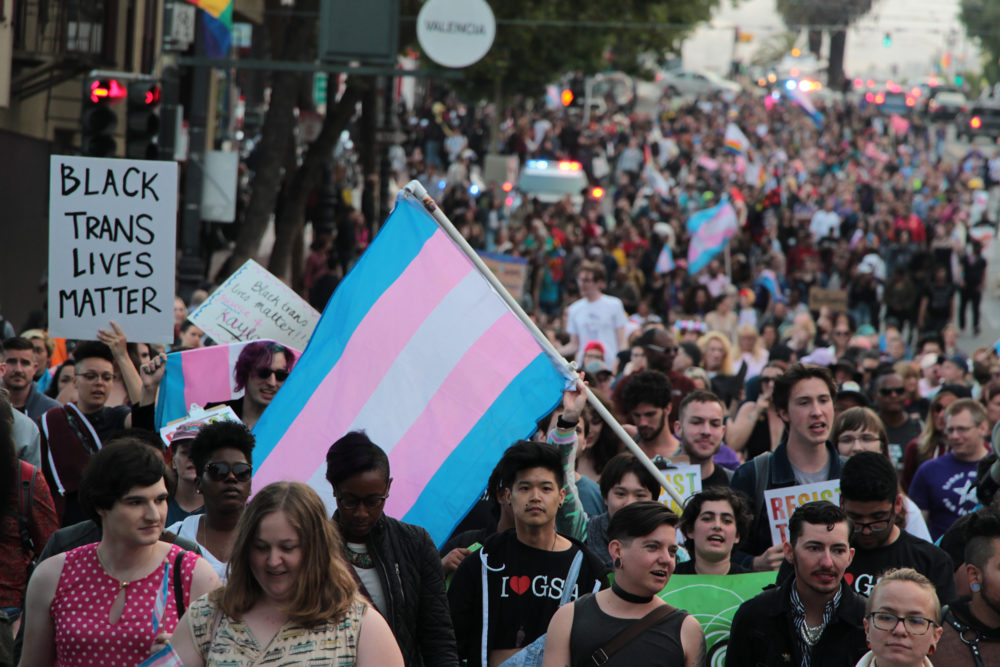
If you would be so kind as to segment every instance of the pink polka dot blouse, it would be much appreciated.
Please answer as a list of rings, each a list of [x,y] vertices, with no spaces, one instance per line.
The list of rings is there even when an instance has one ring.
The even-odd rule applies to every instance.
[[[153,616],[157,595],[163,583],[164,567],[159,567],[143,579],[130,582],[126,589],[126,601],[120,620],[112,625],[109,620],[112,605],[119,593],[119,583],[105,572],[97,558],[97,544],[89,544],[67,552],[50,611],[54,626],[57,667],[90,666],[98,664],[108,667],[134,667],[148,657],[155,636]],[[173,565],[181,547],[173,545],[164,561],[170,567],[167,597],[163,609],[160,631],[173,632],[178,622],[173,583]],[[189,606],[192,576],[199,556],[193,552],[186,552],[181,565],[184,607]]]

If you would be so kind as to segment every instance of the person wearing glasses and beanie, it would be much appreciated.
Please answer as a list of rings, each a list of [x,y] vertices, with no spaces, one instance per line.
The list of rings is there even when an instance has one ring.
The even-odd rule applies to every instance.
[[[862,657],[855,667],[934,667],[929,657],[933,655],[942,636],[941,605],[929,580],[914,569],[904,568],[885,572],[867,600],[864,621],[867,643],[871,650]]]
[[[251,488],[252,466],[252,455],[255,439],[246,426],[238,422],[221,421],[206,425],[200,429],[190,445],[190,458],[197,473],[195,481],[197,490],[204,499],[204,513],[192,515],[168,527],[169,531],[197,543],[203,555],[224,583],[227,577],[227,567],[238,532],[238,524],[244,512]]]
[[[458,667],[457,648],[446,595],[441,560],[433,542],[425,529],[386,516],[383,511],[392,483],[387,454],[362,431],[353,431],[338,440],[328,449],[326,479],[330,482],[337,505],[333,520],[343,537],[344,557],[359,586],[360,593],[372,603],[387,621],[397,641],[407,667],[433,666]]]
[[[286,347],[270,341],[258,341],[246,345],[241,352],[234,367],[234,389],[246,391],[242,397],[223,402],[206,404],[206,409],[221,405],[228,405],[248,428],[252,429],[266,408],[287,379],[296,361],[294,353]]]

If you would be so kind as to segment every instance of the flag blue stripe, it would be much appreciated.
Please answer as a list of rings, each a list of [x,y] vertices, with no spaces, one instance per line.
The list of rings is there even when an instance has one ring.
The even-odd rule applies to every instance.
[[[161,428],[171,421],[185,417],[187,413],[184,397],[184,382],[182,361],[180,352],[167,355],[165,372],[156,405],[155,424],[157,428]]]
[[[426,528],[439,548],[479,497],[490,474],[506,449],[518,439],[530,438],[537,428],[536,421],[560,404],[565,380],[543,352],[513,379],[483,416],[462,440],[433,476],[415,503],[402,519],[407,522]],[[404,476],[406,471],[392,471],[395,476]]]
[[[298,413],[339,360],[354,331],[384,292],[394,283],[417,256],[425,244],[439,227],[432,217],[419,208],[419,203],[400,196],[395,209],[369,247],[340,284],[324,310],[323,314],[299,362],[253,430],[257,440],[256,459],[262,462],[280,441],[291,423],[287,416]]]
[[[696,212],[688,219],[687,228],[690,233],[694,233],[704,224],[713,218],[720,210],[724,202],[713,207]],[[693,269],[690,273],[694,273]]]

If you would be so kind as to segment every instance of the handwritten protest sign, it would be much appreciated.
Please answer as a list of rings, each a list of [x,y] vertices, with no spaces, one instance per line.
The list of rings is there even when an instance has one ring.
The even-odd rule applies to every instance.
[[[808,297],[808,306],[810,310],[818,311],[825,306],[834,311],[847,311],[847,290],[839,289],[827,289],[814,286],[809,288]]]
[[[674,488],[684,501],[702,490],[701,477],[701,468],[697,465],[683,464],[674,466],[662,471],[665,478]],[[680,515],[683,510],[666,491],[661,489],[660,501],[667,505],[671,510]]]
[[[173,310],[175,275],[177,191],[177,166],[175,162],[94,158],[53,155],[50,161],[48,300],[50,334],[58,337],[94,339],[98,328],[107,328],[110,320],[116,321],[131,342],[170,343],[173,339]]]
[[[763,572],[732,575],[671,575],[666,587],[658,594],[665,602],[679,609],[686,609],[701,623],[706,643],[706,664],[721,667],[725,661],[732,619],[740,605],[760,593],[764,587],[775,583],[776,572]]]
[[[788,540],[787,529],[788,520],[796,507],[814,501],[825,500],[839,505],[840,499],[840,484],[839,480],[828,481],[769,490],[764,491],[764,503],[770,526],[773,544],[778,545]]]
[[[173,439],[174,434],[180,429],[195,422],[212,423],[223,421],[227,421],[239,423],[240,420],[232,409],[232,408],[226,405],[221,405],[206,411],[201,409],[193,410],[191,415],[183,419],[177,420],[161,428],[160,429],[161,440],[169,447]]]
[[[513,298],[519,301],[522,297],[528,269],[527,260],[524,258],[496,253],[480,252],[479,255],[483,261],[497,277]]]
[[[321,315],[285,284],[253,260],[249,260],[224,282],[199,308],[189,315],[189,319],[219,343],[226,343],[270,339],[297,349],[304,349]]]

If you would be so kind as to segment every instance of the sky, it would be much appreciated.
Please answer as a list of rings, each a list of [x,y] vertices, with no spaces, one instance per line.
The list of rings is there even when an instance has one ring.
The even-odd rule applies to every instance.
[[[920,76],[932,73],[933,63],[949,49],[947,43],[950,38],[953,66],[978,70],[978,49],[964,36],[964,29],[958,19],[958,0],[875,0],[875,8],[852,27],[848,34],[846,45],[845,70],[849,76]],[[722,4],[709,24],[698,29],[683,45],[683,59],[685,68],[710,70],[720,73],[727,72],[733,49],[719,49],[719,41],[724,38],[731,45],[734,25],[754,35],[754,42],[737,45],[736,55],[747,62],[762,42],[786,29],[775,9],[775,0],[743,0],[734,8],[730,0],[722,0]],[[891,47],[885,47],[882,42],[887,32],[891,34]],[[805,46],[805,34],[800,37],[800,45]],[[824,59],[828,45],[824,42]]]

